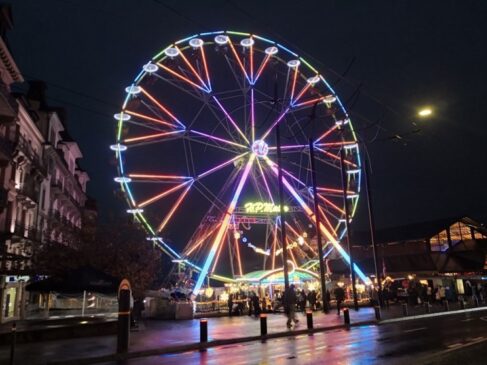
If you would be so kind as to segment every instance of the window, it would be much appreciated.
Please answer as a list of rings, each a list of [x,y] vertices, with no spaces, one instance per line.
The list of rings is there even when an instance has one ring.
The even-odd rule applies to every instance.
[[[467,225],[461,222],[457,222],[450,227],[450,231],[452,243],[456,243],[463,240],[467,240],[472,239],[471,231],[470,226]]]

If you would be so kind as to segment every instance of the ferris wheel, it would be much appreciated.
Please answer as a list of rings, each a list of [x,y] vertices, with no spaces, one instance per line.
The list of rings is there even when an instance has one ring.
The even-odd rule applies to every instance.
[[[126,96],[121,109],[114,117],[118,122],[116,143],[110,147],[117,155],[119,176],[115,178],[124,192],[129,206],[128,211],[147,229],[150,240],[174,259],[192,268],[199,273],[195,293],[207,277],[231,282],[255,270],[275,270],[283,266],[282,252],[285,248],[293,266],[307,270],[317,261],[313,191],[310,163],[310,139],[313,145],[316,162],[317,192],[321,231],[325,241],[325,255],[335,249],[347,262],[350,258],[340,243],[346,231],[345,203],[351,220],[356,210],[360,189],[361,167],[358,143],[349,117],[339,98],[324,77],[304,59],[283,45],[254,34],[229,31],[220,31],[194,35],[177,41],[165,48],[144,65],[132,84],[125,89]],[[276,133],[277,126],[280,132],[287,238],[286,242],[280,242],[280,230]],[[357,275],[365,282],[369,280],[355,264]]]

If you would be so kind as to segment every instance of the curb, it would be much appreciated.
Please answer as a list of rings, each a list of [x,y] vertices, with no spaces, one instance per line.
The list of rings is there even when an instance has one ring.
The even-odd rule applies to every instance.
[[[311,335],[315,333],[330,331],[338,329],[346,329],[350,328],[377,324],[377,320],[369,320],[354,323],[347,325],[343,324],[326,327],[322,327],[314,328],[310,330],[306,329],[274,333],[263,336],[250,336],[232,339],[227,339],[215,340],[204,343],[194,343],[183,345],[168,347],[130,352],[123,354],[115,354],[93,357],[47,362],[47,365],[81,365],[98,363],[102,362],[117,361],[143,357],[153,356],[199,350],[204,351],[205,349],[219,346],[246,342],[259,341],[265,342],[265,340],[286,337],[292,337],[306,334]]]
[[[457,310],[425,314],[395,318],[377,321],[378,324],[385,324],[406,321],[411,320],[428,318],[435,317],[452,315],[461,314],[472,312],[483,311],[487,311],[487,307],[479,307],[475,308],[463,309]]]

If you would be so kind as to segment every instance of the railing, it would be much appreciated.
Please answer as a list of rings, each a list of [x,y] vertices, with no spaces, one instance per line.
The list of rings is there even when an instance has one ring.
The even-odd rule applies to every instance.
[[[28,239],[37,241],[41,239],[42,232],[38,230],[33,226],[26,226],[22,224],[16,222],[13,225],[11,220],[10,222],[7,222],[7,231],[12,235],[18,236],[24,238],[28,238]]]
[[[19,135],[18,140],[16,147],[19,150],[30,160],[31,160],[32,166],[44,175],[48,174],[46,168],[43,164],[44,162],[39,154],[37,154],[27,140],[23,136]]]
[[[16,189],[19,195],[27,197],[31,200],[37,203],[38,203],[39,197],[39,192],[35,189],[34,184],[30,183],[25,183],[20,185],[20,187]]]
[[[5,122],[3,123],[8,123],[12,122],[17,118],[18,110],[18,104],[15,98],[11,94],[4,82],[0,81],[0,123]]]

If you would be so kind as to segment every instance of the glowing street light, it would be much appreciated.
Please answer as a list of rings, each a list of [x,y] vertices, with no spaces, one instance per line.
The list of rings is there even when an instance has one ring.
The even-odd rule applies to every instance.
[[[431,108],[425,108],[421,109],[418,113],[418,116],[423,118],[432,115],[433,112]]]

